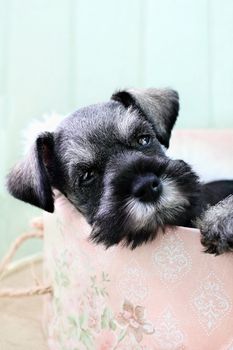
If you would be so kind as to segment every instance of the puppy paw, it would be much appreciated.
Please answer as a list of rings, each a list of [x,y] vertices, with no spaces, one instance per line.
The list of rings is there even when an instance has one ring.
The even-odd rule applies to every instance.
[[[204,214],[197,224],[197,225],[201,232],[201,243],[205,248],[205,252],[217,255],[221,254],[225,252],[233,252],[233,195],[225,199],[214,206],[206,210]]]

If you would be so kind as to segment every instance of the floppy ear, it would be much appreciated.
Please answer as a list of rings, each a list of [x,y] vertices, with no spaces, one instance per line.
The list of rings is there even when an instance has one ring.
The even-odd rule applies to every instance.
[[[179,97],[177,92],[173,90],[169,89],[154,89],[132,89],[120,91],[112,95],[112,99],[121,103],[127,108],[131,106],[132,107],[138,110],[138,112],[149,120],[154,126],[157,136],[158,140],[166,147],[168,147],[172,129],[176,121],[178,115],[179,109]]]
[[[24,160],[17,164],[10,172],[7,178],[7,186],[10,193],[16,198],[36,206],[50,212],[54,212],[54,200],[48,172],[47,168],[52,159],[54,142],[52,133],[47,132],[40,135]]]

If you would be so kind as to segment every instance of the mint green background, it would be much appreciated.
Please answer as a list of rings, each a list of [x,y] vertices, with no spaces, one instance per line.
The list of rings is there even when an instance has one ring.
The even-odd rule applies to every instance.
[[[27,228],[28,221],[34,214],[38,215],[40,211],[9,197],[4,188],[4,177],[7,171],[20,156],[22,151],[20,136],[21,131],[31,119],[47,112],[67,113],[83,105],[108,99],[115,89],[126,87],[173,87],[179,91],[181,99],[181,112],[177,128],[223,128],[233,127],[233,0],[227,0],[0,0],[0,257],[12,239]],[[22,250],[21,255],[33,252],[41,246],[32,241]]]

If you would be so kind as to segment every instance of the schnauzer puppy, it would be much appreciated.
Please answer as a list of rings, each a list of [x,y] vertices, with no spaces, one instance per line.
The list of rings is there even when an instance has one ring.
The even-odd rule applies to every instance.
[[[165,151],[169,144],[172,129],[177,119],[179,107],[178,93],[172,90],[148,89],[146,90],[126,90],[115,93],[109,102],[93,105],[80,109],[64,119],[53,133],[47,132],[40,134],[25,160],[14,167],[8,177],[8,189],[13,196],[50,212],[54,211],[53,189],[57,189],[66,196],[76,209],[82,213],[92,227],[91,239],[108,247],[120,242],[133,248],[155,238],[158,229],[164,229],[165,225],[178,225],[192,227],[198,224],[202,232],[202,242],[210,253],[220,253],[233,248],[232,216],[233,196],[207,211],[208,205],[214,205],[233,192],[233,182],[225,181],[201,185],[198,177],[184,161],[169,159],[166,155]]]

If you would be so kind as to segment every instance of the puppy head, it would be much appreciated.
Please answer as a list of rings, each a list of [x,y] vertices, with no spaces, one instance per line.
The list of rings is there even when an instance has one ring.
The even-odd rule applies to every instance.
[[[177,118],[179,106],[177,93],[171,90],[148,89],[150,90],[135,90],[121,91],[113,95],[109,102],[90,106],[81,109],[64,119],[53,133],[45,133],[39,136],[26,159],[15,167],[8,176],[8,187],[11,194],[20,199],[51,212],[54,210],[52,188],[60,190],[87,219],[93,227],[92,238],[98,242],[102,242],[107,246],[117,243],[124,238],[117,238],[118,232],[113,234],[114,238],[106,238],[111,236],[113,222],[107,225],[107,217],[115,222],[120,219],[122,223],[120,227],[125,237],[127,233],[123,228],[125,223],[128,231],[131,226],[130,237],[134,235],[133,230],[139,226],[144,240],[157,225],[152,224],[147,203],[143,203],[140,198],[136,200],[131,192],[123,194],[124,199],[118,209],[112,205],[111,212],[104,210],[104,203],[115,202],[116,198],[114,189],[119,188],[118,184],[128,171],[135,174],[143,172],[142,176],[155,176],[160,180],[155,168],[168,169],[160,159],[166,159],[163,146],[168,147],[172,128]],[[140,225],[137,212],[146,212],[145,218]],[[160,196],[164,196],[165,187],[162,183]],[[134,176],[129,176],[129,182],[134,180]],[[136,216],[132,225],[133,219],[134,211]],[[108,232],[103,228],[108,226]],[[128,237],[127,242],[133,242]],[[140,163],[142,168],[138,169]],[[128,170],[124,170],[126,165]],[[181,202],[186,205],[186,201]]]

